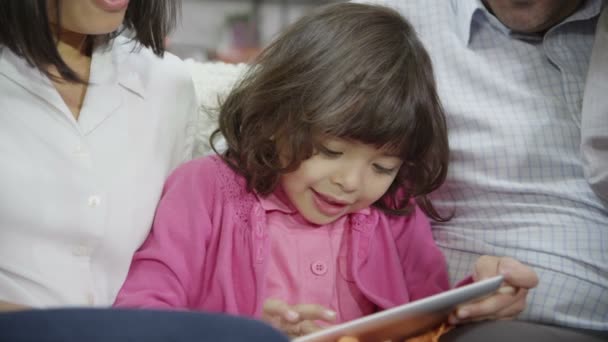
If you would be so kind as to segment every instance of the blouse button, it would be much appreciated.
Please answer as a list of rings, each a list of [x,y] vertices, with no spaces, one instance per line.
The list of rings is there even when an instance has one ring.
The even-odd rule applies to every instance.
[[[81,158],[85,158],[89,156],[89,154],[88,152],[83,145],[79,144],[78,144],[74,150],[74,155]]]
[[[101,200],[99,196],[90,196],[88,199],[88,206],[92,208],[98,207],[101,202]]]
[[[311,265],[311,270],[313,274],[320,276],[325,274],[326,273],[327,273],[328,268],[326,264],[324,262],[318,261],[317,262],[313,262]]]

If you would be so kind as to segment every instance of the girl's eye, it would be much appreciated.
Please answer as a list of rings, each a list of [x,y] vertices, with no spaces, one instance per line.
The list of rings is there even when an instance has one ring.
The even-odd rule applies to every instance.
[[[325,156],[334,158],[339,156],[342,155],[342,152],[332,150],[322,145],[319,146],[319,151]]]
[[[392,175],[393,173],[397,171],[398,168],[387,168],[382,166],[378,164],[373,164],[374,169],[379,173],[384,174]]]

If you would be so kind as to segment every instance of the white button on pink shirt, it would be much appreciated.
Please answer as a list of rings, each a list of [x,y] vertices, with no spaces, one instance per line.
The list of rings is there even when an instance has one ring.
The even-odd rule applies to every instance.
[[[74,305],[110,305],[126,276],[133,253],[148,234],[165,177],[188,155],[187,130],[196,111],[196,100],[192,80],[183,62],[168,53],[162,60],[147,49],[133,51],[133,44],[120,36],[110,49],[96,49],[92,58],[90,84],[77,122],[48,79],[4,47],[0,48],[0,181],[0,300],[38,307]]]
[[[327,273],[327,268],[328,268],[325,262],[319,261],[315,262],[314,261],[311,265],[311,269],[312,273],[318,276],[321,276]]]
[[[320,304],[337,313],[336,322],[347,321],[375,312],[375,305],[368,300],[358,288],[348,269],[347,257],[350,246],[350,226],[348,217],[343,217],[327,225],[319,226],[310,224],[289,204],[279,190],[275,193],[265,198],[258,197],[264,210],[267,221],[265,226],[261,224],[257,226],[261,234],[267,233],[270,239],[270,259],[265,284],[266,299],[278,299],[291,304]],[[370,213],[367,208],[360,212]]]

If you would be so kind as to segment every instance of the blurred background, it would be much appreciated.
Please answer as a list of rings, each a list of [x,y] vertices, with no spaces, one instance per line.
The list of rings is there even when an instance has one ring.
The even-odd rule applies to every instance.
[[[181,22],[166,42],[169,51],[185,59],[190,58],[200,61],[208,61],[217,60],[232,63],[246,62],[252,59],[259,50],[267,44],[285,27],[316,6],[345,0],[182,0],[182,15]]]

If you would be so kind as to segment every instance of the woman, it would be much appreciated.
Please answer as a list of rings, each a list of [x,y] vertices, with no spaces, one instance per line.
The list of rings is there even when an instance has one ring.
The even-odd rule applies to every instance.
[[[147,234],[165,177],[187,154],[186,132],[190,118],[195,112],[196,102],[191,78],[182,61],[164,51],[163,40],[175,22],[177,3],[172,1],[82,0],[3,1],[0,6],[0,150],[3,157],[0,166],[0,300],[28,306],[101,305],[111,304],[126,275],[132,255]]]
[[[188,129],[196,104],[192,81],[183,63],[177,58],[164,52],[163,40],[174,24],[178,6],[175,1],[147,0],[21,0],[0,2],[0,190],[0,310],[30,307],[110,305],[126,275],[132,255],[148,233],[165,176],[184,158],[189,156]],[[256,336],[263,340],[282,341],[285,337],[257,322],[199,314],[85,309],[81,310],[33,310],[0,314],[0,340],[96,340],[145,339],[151,341],[166,338],[177,341],[204,340],[221,341]],[[53,326],[52,330],[39,328]]]

